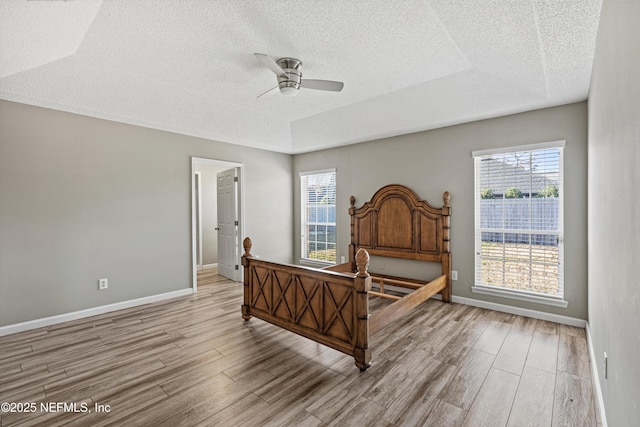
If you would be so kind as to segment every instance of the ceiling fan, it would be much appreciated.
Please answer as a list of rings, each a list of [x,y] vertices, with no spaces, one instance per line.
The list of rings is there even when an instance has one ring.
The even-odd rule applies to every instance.
[[[265,54],[256,53],[254,54],[265,67],[275,73],[278,79],[278,86],[275,87],[259,95],[258,98],[273,92],[278,88],[283,96],[291,97],[297,95],[300,88],[339,92],[343,89],[344,83],[336,81],[311,79],[302,79],[302,75],[301,68],[302,64],[300,60],[294,58],[286,57],[275,59]]]

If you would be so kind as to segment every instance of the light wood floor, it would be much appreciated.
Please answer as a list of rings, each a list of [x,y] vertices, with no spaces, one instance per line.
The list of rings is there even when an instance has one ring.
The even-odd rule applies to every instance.
[[[461,305],[429,300],[406,319],[389,326],[372,338],[373,367],[361,374],[350,357],[256,319],[244,323],[240,315],[242,286],[207,271],[199,276],[198,294],[17,334],[0,337],[0,402],[37,403],[36,413],[0,413],[0,426],[26,425],[219,426],[319,426],[326,425],[349,426],[599,426],[594,405],[585,332],[577,328]],[[41,412],[40,402],[76,403],[79,411],[86,407],[91,412]],[[109,405],[109,412],[96,412],[94,404]]]

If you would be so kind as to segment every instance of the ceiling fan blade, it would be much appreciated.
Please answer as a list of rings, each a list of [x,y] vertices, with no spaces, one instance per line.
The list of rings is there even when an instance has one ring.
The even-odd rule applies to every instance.
[[[326,80],[302,79],[301,86],[305,88],[310,89],[339,92],[343,89],[344,83],[342,82]]]
[[[275,86],[275,87],[268,90],[257,96],[257,98],[259,98],[266,95],[270,95],[276,92],[279,88],[279,86]]]
[[[288,78],[286,73],[284,71],[275,61],[275,60],[268,55],[259,53],[253,53],[260,61],[264,66],[268,68],[272,71],[277,75],[281,77]]]

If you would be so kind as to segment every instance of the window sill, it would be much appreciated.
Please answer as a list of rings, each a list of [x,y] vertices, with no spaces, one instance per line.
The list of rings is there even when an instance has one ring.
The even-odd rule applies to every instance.
[[[301,265],[316,268],[322,268],[336,265],[336,263],[309,259],[299,259],[298,263]]]
[[[493,288],[485,286],[472,286],[471,288],[472,292],[482,294],[520,300],[530,302],[553,306],[565,308],[568,306],[568,302],[560,298],[530,294],[522,292]]]

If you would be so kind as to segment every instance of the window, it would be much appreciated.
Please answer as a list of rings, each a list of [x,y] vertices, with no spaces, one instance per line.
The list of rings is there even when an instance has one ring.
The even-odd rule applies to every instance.
[[[300,174],[301,178],[302,233],[301,244],[302,250],[301,259],[325,262],[336,264],[336,170],[328,170]]]
[[[475,164],[475,247],[476,259],[474,292],[494,294],[566,307],[566,303],[563,299],[563,273],[562,269],[563,215],[562,197],[563,187],[563,154],[564,140],[507,149],[478,151],[473,153]]]

